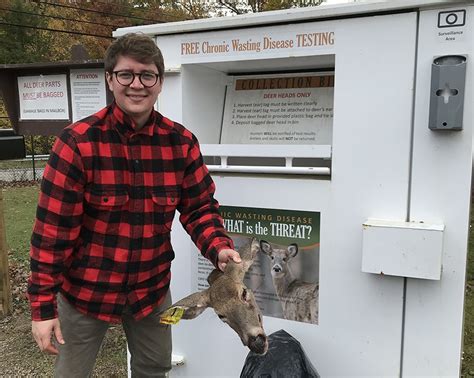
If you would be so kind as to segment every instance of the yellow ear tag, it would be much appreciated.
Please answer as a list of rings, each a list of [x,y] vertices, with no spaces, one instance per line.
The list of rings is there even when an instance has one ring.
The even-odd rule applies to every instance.
[[[185,307],[176,306],[170,308],[161,314],[160,319],[160,323],[164,324],[173,325],[178,323],[181,319],[185,311]]]

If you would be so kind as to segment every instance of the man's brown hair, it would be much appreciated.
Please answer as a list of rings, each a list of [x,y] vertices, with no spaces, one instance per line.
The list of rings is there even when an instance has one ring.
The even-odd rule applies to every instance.
[[[160,79],[161,81],[163,79],[164,71],[164,62],[162,54],[160,50],[153,40],[148,36],[144,34],[134,33],[127,33],[114,41],[108,48],[105,54],[105,71],[111,74],[120,56],[124,56],[132,58],[140,63],[147,64],[154,63],[157,67]]]

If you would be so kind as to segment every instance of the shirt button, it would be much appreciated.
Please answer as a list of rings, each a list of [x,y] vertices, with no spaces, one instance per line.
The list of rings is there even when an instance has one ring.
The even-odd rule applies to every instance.
[[[103,202],[106,203],[108,202],[108,198],[106,196],[104,199],[103,197]]]

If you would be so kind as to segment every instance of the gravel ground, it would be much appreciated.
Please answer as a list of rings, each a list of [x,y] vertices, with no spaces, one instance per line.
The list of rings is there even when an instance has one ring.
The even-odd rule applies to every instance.
[[[10,261],[10,275],[13,304],[13,310],[11,315],[0,319],[0,377],[53,377],[54,356],[47,355],[40,352],[31,334],[31,323],[28,304],[26,296],[26,289],[28,274],[28,267]],[[93,377],[127,377],[126,349],[125,336],[121,326],[114,326],[109,329],[105,338],[94,370]]]

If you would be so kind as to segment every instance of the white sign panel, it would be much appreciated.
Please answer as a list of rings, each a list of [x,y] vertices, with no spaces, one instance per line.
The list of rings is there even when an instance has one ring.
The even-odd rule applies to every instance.
[[[72,108],[73,122],[75,122],[97,112],[102,108],[106,106],[106,98],[105,75],[103,69],[79,69],[70,71],[70,79],[72,103]]]
[[[223,122],[221,143],[226,144],[306,144],[327,145],[332,144],[332,133],[334,86],[334,73],[306,73],[287,75],[267,75],[236,77],[232,85],[227,88],[227,92]]]
[[[182,61],[188,63],[193,62],[197,62],[204,58],[211,60],[231,57],[236,58],[244,56],[247,58],[259,58],[281,54],[285,55],[289,54],[293,55],[304,54],[309,50],[314,52],[314,50],[332,48],[336,42],[335,30],[320,30],[308,25],[292,25],[286,27],[280,28],[281,32],[276,32],[270,28],[259,29],[258,34],[253,30],[235,30],[224,32],[217,38],[214,33],[209,33],[203,37],[191,36],[181,39],[180,44],[180,53]]]
[[[50,75],[28,76],[18,77],[18,87],[20,110],[20,120],[68,120],[69,116],[67,83],[66,74],[60,74],[58,75]]]

